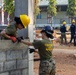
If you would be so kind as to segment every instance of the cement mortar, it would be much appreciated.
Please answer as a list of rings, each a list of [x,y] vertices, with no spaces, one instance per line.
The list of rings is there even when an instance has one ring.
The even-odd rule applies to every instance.
[[[22,43],[17,43],[19,42],[14,43],[10,40],[0,40],[0,51],[3,50],[1,51],[6,50],[4,51],[9,50],[22,50],[26,48],[28,46]],[[26,39],[26,41],[27,41],[27,40]]]

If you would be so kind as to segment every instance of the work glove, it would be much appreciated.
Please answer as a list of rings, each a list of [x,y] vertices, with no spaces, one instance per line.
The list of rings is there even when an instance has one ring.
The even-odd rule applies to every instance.
[[[10,36],[10,41],[11,39],[14,44],[17,40],[16,37],[12,36]]]
[[[17,41],[20,42],[22,42],[20,41],[25,39],[21,36],[22,37],[17,37]]]
[[[35,49],[29,48],[29,52],[31,53],[35,52]]]

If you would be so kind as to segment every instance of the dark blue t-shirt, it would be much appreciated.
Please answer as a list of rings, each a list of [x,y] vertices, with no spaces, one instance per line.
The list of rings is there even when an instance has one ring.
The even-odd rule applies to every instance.
[[[71,34],[75,34],[75,25],[72,24],[70,27]]]
[[[60,27],[60,31],[63,33],[67,32],[66,31],[66,26],[64,25]]]

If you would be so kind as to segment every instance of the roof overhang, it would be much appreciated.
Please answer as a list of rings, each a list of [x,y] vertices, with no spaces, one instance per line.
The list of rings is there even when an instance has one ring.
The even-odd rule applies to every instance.
[[[58,6],[61,5],[59,6],[64,5],[68,5],[68,0],[56,0],[57,2],[57,6]],[[39,6],[48,6],[49,1],[48,0],[46,1],[47,0],[42,0],[41,2],[40,0]]]

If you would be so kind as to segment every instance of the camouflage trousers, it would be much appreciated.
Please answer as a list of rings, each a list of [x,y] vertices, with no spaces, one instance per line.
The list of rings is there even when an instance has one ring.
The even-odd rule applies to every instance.
[[[56,65],[54,60],[42,60],[44,61],[40,61],[39,71],[39,75],[55,75],[56,71]]]

